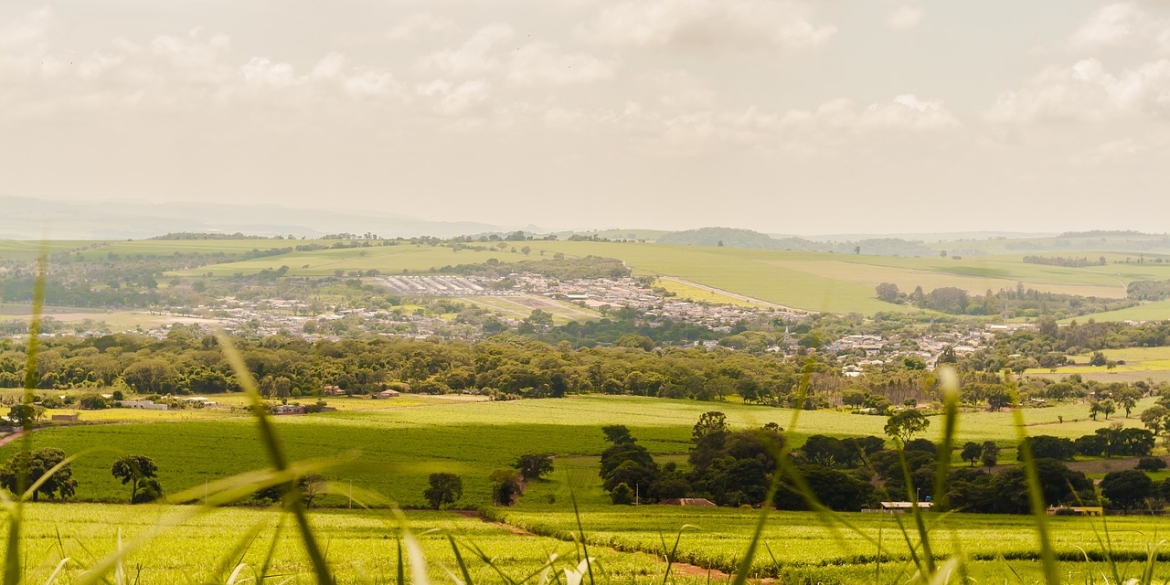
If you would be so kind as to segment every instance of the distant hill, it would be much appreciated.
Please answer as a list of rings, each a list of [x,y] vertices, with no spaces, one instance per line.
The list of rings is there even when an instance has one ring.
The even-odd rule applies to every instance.
[[[715,227],[667,233],[659,237],[656,243],[708,246],[720,246],[740,248],[821,252],[852,254],[859,248],[861,253],[869,255],[898,256],[933,256],[937,254],[935,250],[919,242],[913,242],[895,238],[879,238],[865,239],[853,242],[818,242],[798,237],[776,238],[763,233],[743,229]]]
[[[168,233],[240,233],[267,236],[288,235],[315,237],[339,232],[360,233],[371,232],[383,237],[414,237],[423,236],[448,237],[489,232],[511,232],[517,228],[473,222],[439,222],[340,206],[327,209],[295,208],[272,204],[261,205],[179,202],[72,201],[0,196],[0,239],[38,239],[47,235],[54,239],[116,239],[156,237]],[[526,231],[546,231],[530,225]]]

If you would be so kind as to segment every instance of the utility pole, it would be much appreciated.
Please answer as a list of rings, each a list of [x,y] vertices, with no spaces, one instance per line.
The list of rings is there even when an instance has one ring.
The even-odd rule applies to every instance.
[[[352,478],[349,482],[348,504],[347,509],[352,509]]]

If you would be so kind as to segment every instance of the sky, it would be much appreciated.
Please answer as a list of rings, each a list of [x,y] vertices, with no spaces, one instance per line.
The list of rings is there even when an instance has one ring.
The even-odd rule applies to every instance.
[[[1166,233],[1170,199],[1170,1],[988,0],[973,2],[910,0],[240,0],[70,0],[52,3],[5,0],[0,6],[0,195],[72,200],[221,202],[388,212],[424,219],[542,226],[550,229],[738,227],[787,234],[1130,229]]]

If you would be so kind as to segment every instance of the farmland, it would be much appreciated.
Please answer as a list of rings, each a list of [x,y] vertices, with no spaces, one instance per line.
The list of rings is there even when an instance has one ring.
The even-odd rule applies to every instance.
[[[478,264],[493,258],[504,262],[551,257],[559,253],[569,257],[601,256],[622,259],[637,275],[668,276],[804,310],[870,314],[881,311],[916,311],[910,307],[882,302],[875,297],[874,288],[883,281],[896,284],[904,291],[957,286],[973,294],[1016,288],[1018,282],[1038,291],[1113,299],[1125,298],[1125,285],[1136,280],[1170,280],[1170,263],[1138,262],[1135,254],[1094,252],[1089,255],[1105,257],[1107,263],[1076,268],[1023,262],[1024,253],[955,257],[900,257],[655,244],[637,242],[529,241],[530,254],[523,254],[509,243],[502,249],[482,245],[460,248],[400,242],[390,246],[379,240],[369,247],[332,247],[335,241],[253,240],[150,240],[107,242],[83,252],[81,256],[114,254],[127,258],[181,254],[237,254],[308,245],[324,247],[199,267],[174,273],[186,277],[247,275],[286,266],[288,276],[322,277],[342,273],[377,271],[382,274],[428,273],[449,265]],[[1152,319],[1170,317],[1170,304],[1157,302],[1102,315],[1104,319]],[[31,242],[0,242],[0,258],[30,260],[38,248]],[[727,303],[717,295],[711,298],[688,287],[679,291],[692,298]],[[89,242],[52,242],[53,252],[94,244]]]
[[[788,428],[793,414],[791,410],[733,404],[630,397],[581,396],[555,400],[481,402],[423,399],[400,404],[359,399],[329,399],[338,412],[278,418],[278,428],[290,453],[297,459],[339,458],[342,463],[329,477],[378,491],[403,505],[419,506],[429,473],[450,472],[464,476],[464,498],[459,505],[473,507],[490,501],[489,473],[509,465],[536,446],[559,457],[581,457],[573,465],[596,471],[597,457],[606,445],[599,427],[621,420],[653,454],[684,455],[690,447],[691,428],[702,412],[717,409],[726,413],[733,428],[754,428],[773,421]],[[32,435],[35,446],[56,446],[72,454],[100,445],[102,449],[74,462],[80,499],[111,502],[125,501],[127,491],[109,475],[111,460],[125,453],[147,454],[159,464],[161,482],[171,492],[264,466],[266,462],[253,426],[242,409],[231,410],[211,410],[146,411],[104,410],[96,420],[154,424],[96,424],[48,428]],[[1076,438],[1119,420],[1128,426],[1141,426],[1138,418],[1089,421],[1087,405],[1066,405],[1026,411],[1030,433]],[[820,410],[801,412],[794,440],[813,433],[846,436],[883,435],[884,417],[856,415],[844,411]],[[964,413],[958,437],[960,441],[996,441],[1009,450],[1016,442],[1009,412],[979,412]],[[585,494],[598,501],[606,498],[599,489]],[[0,458],[7,458],[16,445],[0,449]]]
[[[249,577],[262,565],[271,542],[277,538],[271,574],[308,576],[312,572],[294,529],[287,525],[277,534],[280,515],[274,510],[234,508],[214,511],[181,523],[127,558],[125,564],[141,585],[163,585],[182,582],[225,582],[238,562],[248,566],[242,577]],[[519,536],[504,528],[453,513],[410,511],[405,516],[409,527],[419,540],[433,578],[446,583],[446,571],[459,572],[447,535],[455,538],[475,582],[501,581],[497,570],[519,581],[540,570],[554,553],[562,559],[554,565],[557,571],[577,565],[578,553],[574,544],[543,537]],[[26,510],[28,542],[48,545],[31,547],[28,582],[43,582],[63,556],[73,559],[63,577],[68,581],[115,549],[120,536],[126,544],[189,509],[166,506],[66,505],[38,504]],[[344,510],[325,510],[312,513],[312,525],[320,540],[329,543],[328,558],[341,583],[393,583],[398,561],[397,541],[402,533],[394,517],[387,512],[348,512]],[[661,572],[665,566],[651,554],[623,553],[600,547],[589,552],[613,579],[626,582],[635,577],[641,582]],[[474,546],[492,560],[493,569],[477,557]],[[232,551],[239,544],[250,545],[238,558]],[[58,548],[57,535],[67,535]],[[259,529],[249,543],[252,528]]]

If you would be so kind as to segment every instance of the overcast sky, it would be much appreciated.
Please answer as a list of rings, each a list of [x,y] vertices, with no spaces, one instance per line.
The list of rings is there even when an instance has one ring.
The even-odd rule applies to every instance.
[[[416,217],[562,228],[639,227],[673,229],[718,225],[787,233],[873,233],[984,230],[1051,231],[1097,228],[1170,230],[1170,2],[1154,0],[1112,3],[1077,0],[981,1],[789,0],[278,0],[74,0],[51,3],[6,0],[0,4],[0,195],[74,199],[279,202],[288,206],[377,209]]]

